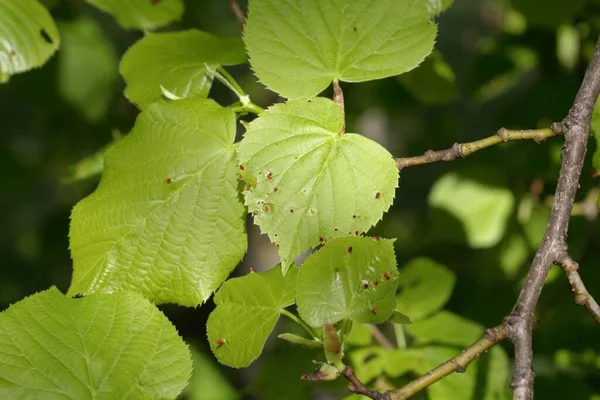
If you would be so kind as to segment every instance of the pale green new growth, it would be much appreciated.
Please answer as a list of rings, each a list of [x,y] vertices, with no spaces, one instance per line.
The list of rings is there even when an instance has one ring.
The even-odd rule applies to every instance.
[[[132,46],[124,55],[120,67],[120,71],[128,85],[125,91],[126,97],[143,109],[151,103],[161,99],[162,93],[161,86],[170,93],[178,97],[207,97],[213,81],[213,72],[219,65],[233,65],[246,62],[246,54],[242,40],[238,38],[219,38],[208,33],[197,30],[188,30],[179,32],[151,34],[147,35]]]
[[[394,311],[388,319],[388,322],[395,324],[402,325],[408,325],[412,324],[412,322],[409,317],[397,311]]]
[[[57,28],[51,16],[44,6],[36,0],[1,0],[0,5],[0,83],[7,82],[11,75],[24,72],[41,66],[53,55],[60,45],[60,40]]]
[[[85,0],[89,3],[108,13],[112,14],[122,26],[128,29],[137,29],[148,30],[161,27],[181,18],[184,10],[183,0],[161,0],[157,1],[145,0]]]
[[[189,351],[170,322],[155,306],[138,294],[122,293],[112,295],[96,294],[80,299],[70,299],[54,288],[21,300],[0,314],[0,399],[75,399],[79,400],[122,399],[175,399],[187,383],[191,373],[192,365]]]
[[[301,318],[313,327],[320,327],[325,323],[333,324],[345,318],[358,323],[382,323],[388,320],[394,310],[398,274],[393,246],[393,240],[385,239],[376,240],[368,237],[353,237],[333,239],[306,260],[300,269],[297,286],[297,305]]]
[[[269,88],[288,98],[313,97],[323,90],[333,81],[362,82],[397,75],[415,68],[432,50],[436,34],[436,26],[429,21],[430,17],[425,2],[421,0],[251,0],[248,19],[244,36],[253,70],[261,81]]]
[[[211,314],[207,323],[207,334],[212,351],[220,362],[231,367],[238,368],[246,367],[260,355],[264,346],[266,339],[273,329],[282,311],[287,307],[294,304],[296,284],[297,268],[293,269],[283,276],[281,269],[277,267],[263,273],[250,273],[244,277],[231,279],[224,284],[214,297],[216,308]]]
[[[436,16],[440,14],[449,8],[452,4],[454,0],[427,0],[427,9],[431,16]]]
[[[140,115],[132,132],[113,146],[106,154],[104,174],[97,190],[73,209],[70,235],[74,270],[69,294],[129,290],[142,293],[156,303],[171,302],[193,307],[206,300],[226,278],[246,251],[245,210],[239,199],[233,141],[235,136],[235,114],[210,100],[190,99],[163,104],[155,103]]]
[[[246,182],[245,201],[257,224],[278,246],[284,272],[299,253],[324,241],[335,237],[356,236],[372,227],[392,204],[398,181],[398,170],[390,154],[378,144],[358,134],[340,134],[343,123],[341,109],[329,99],[315,98],[311,100],[299,100],[273,106],[250,124],[238,150],[241,174]]]
[[[453,172],[448,173],[439,179],[434,185],[429,195],[429,206],[443,210],[461,222],[465,234],[467,243],[473,248],[484,248],[493,246],[498,243],[503,236],[515,202],[513,193],[499,181],[497,186],[492,186],[484,180],[477,179],[478,174],[484,175],[484,171],[480,169],[472,171],[474,176]]]

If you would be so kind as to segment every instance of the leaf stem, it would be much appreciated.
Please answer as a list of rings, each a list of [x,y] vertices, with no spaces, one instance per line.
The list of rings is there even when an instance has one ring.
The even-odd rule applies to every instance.
[[[208,64],[204,64],[210,74],[222,83],[236,95],[242,105],[232,108],[237,112],[249,112],[257,115],[263,112],[263,108],[253,103],[243,89],[231,74],[226,69],[221,66],[217,67],[217,69],[212,69]]]
[[[307,332],[309,333],[312,338],[316,341],[321,342],[321,340],[311,327],[309,326],[302,320],[299,317],[284,309],[285,310],[281,310],[281,314],[282,314],[286,316],[299,325]]]

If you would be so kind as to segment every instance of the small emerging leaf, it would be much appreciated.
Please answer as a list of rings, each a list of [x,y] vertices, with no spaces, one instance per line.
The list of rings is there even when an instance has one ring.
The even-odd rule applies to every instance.
[[[437,27],[429,21],[430,16],[424,0],[291,0],[284,4],[279,0],[251,0],[249,7],[249,14],[244,36],[252,67],[259,79],[269,88],[288,98],[307,98],[320,94],[332,81],[361,82],[389,77],[406,72],[416,67],[432,51]]]
[[[307,339],[303,337],[290,333],[278,334],[278,338],[286,341],[292,343],[301,345],[307,347],[318,348],[322,348],[323,344],[311,339]]]
[[[90,0],[85,0],[89,3],[108,13],[112,14],[122,26],[128,29],[136,29],[149,30],[163,26],[180,19],[184,10],[183,0]]]
[[[140,295],[132,293],[96,294],[79,299],[67,298],[54,287],[20,301],[0,314],[0,394],[3,399],[76,399],[80,400],[107,399],[174,399],[185,386],[191,374],[192,364],[189,351],[168,319],[151,303]]]
[[[409,317],[399,312],[395,311],[394,311],[387,321],[394,324],[403,325],[408,325],[412,324],[412,322]]]
[[[0,83],[7,82],[11,75],[24,72],[41,66],[59,49],[60,41],[58,30],[50,14],[44,6],[37,0],[1,0],[0,5]]]
[[[323,98],[315,98],[311,100],[300,100],[272,106],[251,123],[238,150],[240,169],[244,169],[241,177],[246,181],[245,202],[256,223],[279,248],[279,252],[284,270],[291,264],[300,252],[336,237],[357,236],[375,224],[392,204],[398,180],[398,170],[392,156],[380,145],[362,136],[355,134],[340,134],[343,123],[342,111],[333,101]]]
[[[293,304],[295,295],[297,269],[295,268],[284,277],[280,268],[276,267],[264,273],[250,273],[242,277],[231,279],[224,283],[215,296],[214,300],[217,307],[210,315],[207,324],[207,334],[211,349],[221,363],[234,368],[246,367],[260,355],[267,338],[275,326],[283,309]]]
[[[333,324],[343,319],[348,319],[360,323],[381,323],[387,321],[394,309],[398,274],[392,240],[382,239],[378,241],[368,237],[337,238],[330,241],[322,248],[308,258],[300,269],[297,287],[297,304],[301,318],[313,327],[319,327],[326,323]]]
[[[125,91],[126,97],[141,108],[146,108],[149,104],[161,99],[161,95],[166,93],[169,98],[174,99],[196,97],[207,97],[213,81],[213,75],[209,72],[214,70],[221,65],[233,65],[246,62],[246,56],[242,40],[238,38],[220,38],[195,29],[186,31],[151,34],[147,35],[134,44],[124,55],[120,65],[120,71],[128,85]]]

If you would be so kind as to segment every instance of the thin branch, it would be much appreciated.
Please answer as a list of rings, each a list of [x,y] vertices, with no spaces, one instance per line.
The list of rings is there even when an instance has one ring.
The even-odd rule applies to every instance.
[[[342,111],[343,125],[340,134],[344,134],[345,132],[346,127],[345,116],[345,106],[344,95],[342,90],[338,81],[334,81],[333,84],[333,88],[334,92],[333,99],[336,104],[340,107]]]
[[[241,27],[242,32],[243,31],[246,20],[246,18],[244,13],[238,3],[237,0],[229,0],[229,3],[231,11],[232,11]]]
[[[402,400],[410,398],[417,393],[454,372],[461,373],[465,372],[469,364],[478,358],[496,344],[506,338],[503,325],[486,330],[483,337],[464,350],[458,355],[435,368],[404,386],[386,393],[390,400]]]
[[[445,150],[435,151],[429,150],[421,156],[395,159],[397,165],[400,170],[404,168],[432,163],[440,161],[453,161],[458,158],[464,158],[480,150],[510,141],[531,140],[540,143],[550,138],[563,134],[563,128],[561,124],[555,123],[548,128],[533,130],[508,130],[504,128],[500,129],[495,135],[476,141],[462,144],[457,142],[450,148]]]
[[[383,333],[377,326],[370,324],[369,323],[368,327],[371,334],[375,339],[383,348],[388,349],[394,349],[395,347],[393,344]]]
[[[381,393],[375,390],[367,388],[358,378],[355,374],[353,368],[347,365],[342,372],[342,375],[352,384],[348,387],[350,391],[356,394],[360,394],[370,398],[374,400],[389,400],[391,399],[388,394]]]
[[[600,324],[600,307],[587,290],[578,272],[579,266],[577,262],[576,262],[565,252],[557,261],[558,265],[563,269],[571,286],[575,296],[575,302],[581,306],[585,306],[596,321],[596,322]]]

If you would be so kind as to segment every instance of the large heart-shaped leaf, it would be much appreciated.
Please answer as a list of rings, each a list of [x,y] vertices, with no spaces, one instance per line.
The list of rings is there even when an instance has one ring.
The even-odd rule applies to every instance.
[[[79,299],[67,298],[54,287],[20,301],[0,314],[0,397],[4,399],[148,399],[174,399],[185,386],[193,369],[189,351],[168,319],[149,301],[135,293],[97,294]]]
[[[248,184],[244,193],[246,204],[255,217],[254,222],[278,245],[284,271],[299,253],[330,238],[361,234],[375,224],[392,204],[398,180],[398,171],[392,156],[377,143],[357,134],[340,134],[343,123],[342,112],[338,105],[325,98],[317,98],[310,100],[299,100],[273,106],[251,123],[238,151],[242,175]]]
[[[244,208],[239,199],[233,141],[235,136],[235,114],[210,100],[192,99],[152,105],[140,115],[131,134],[114,145],[106,153],[103,177],[97,190],[73,209],[70,234],[74,271],[69,294],[131,290],[141,292],[156,303],[172,302],[193,307],[206,300],[226,278],[245,253],[246,243]]]
[[[36,0],[1,0],[0,5],[0,83],[7,81],[12,75],[30,70],[41,66],[53,55],[60,45],[60,40],[57,28],[51,16],[44,6]]]
[[[429,21],[430,16],[424,0],[251,0],[249,14],[244,36],[253,69],[260,80],[269,88],[289,98],[311,97],[321,92],[333,81],[362,82],[397,75],[415,68],[432,51],[437,27]]]
[[[326,323],[332,324],[347,318],[359,323],[381,323],[386,321],[394,311],[398,272],[393,247],[393,240],[385,239],[374,239],[366,237],[351,237],[332,240],[306,260],[300,269],[297,286],[297,302],[299,313],[303,320],[313,327],[319,327]]]
[[[160,0],[156,1],[150,0],[85,0],[89,3],[108,13],[112,14],[123,27],[130,29],[138,29],[147,30],[157,28],[180,19],[184,10],[183,0]]]
[[[162,88],[179,97],[207,97],[213,80],[212,72],[220,65],[234,65],[246,62],[246,54],[242,40],[238,38],[220,38],[198,30],[190,30],[178,32],[151,34],[147,35],[132,46],[124,55],[119,69],[128,85],[124,94],[133,102],[143,108],[149,104],[161,98]]]
[[[274,268],[267,272],[261,273],[250,273],[243,277],[231,279],[225,283],[215,296],[214,300],[217,307],[211,314],[207,323],[207,333],[211,348],[213,352],[221,363],[236,368],[246,367],[260,355],[268,336],[274,328],[283,309],[295,303],[297,267],[284,276],[280,268]]]

